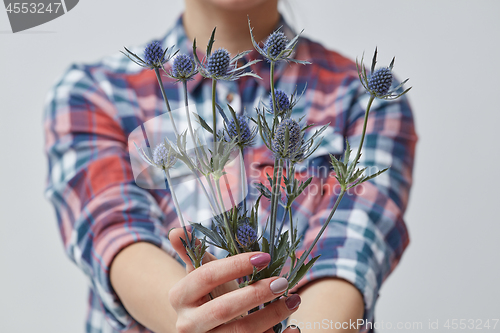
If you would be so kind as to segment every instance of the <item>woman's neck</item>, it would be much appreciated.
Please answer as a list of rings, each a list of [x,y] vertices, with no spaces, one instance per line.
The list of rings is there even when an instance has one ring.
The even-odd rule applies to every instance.
[[[280,17],[277,8],[277,0],[273,0],[265,1],[261,4],[244,10],[238,9],[232,10],[223,8],[216,6],[205,0],[186,0],[186,9],[183,15],[183,22],[187,35],[190,40],[196,38],[198,49],[205,51],[205,46],[209,39],[213,28],[217,27],[214,46],[214,50],[220,47],[226,48],[233,56],[240,52],[253,48],[250,37],[247,16],[250,18],[253,29],[254,36],[257,41],[262,41],[271,33],[278,23]]]

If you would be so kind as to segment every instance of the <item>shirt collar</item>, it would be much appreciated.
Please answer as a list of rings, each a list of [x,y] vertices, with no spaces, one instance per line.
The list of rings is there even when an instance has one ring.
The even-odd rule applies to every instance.
[[[184,53],[189,55],[193,55],[192,48],[192,42],[186,34],[183,23],[183,16],[180,15],[175,24],[163,39],[162,42],[162,47],[172,47],[179,50],[179,53]],[[255,50],[253,50],[241,60],[247,62],[253,59],[260,59],[261,61],[249,67],[251,70],[262,78],[262,80],[257,79],[258,84],[262,85],[266,91],[270,91],[270,84],[269,80],[270,70],[270,64],[266,59]],[[293,29],[288,25],[282,15],[280,15],[280,19],[275,29],[281,28],[281,30],[289,40],[293,39],[295,36]],[[189,81],[187,85],[189,93],[192,93],[205,79],[199,74],[194,76],[193,80]],[[281,61],[276,64],[275,71],[274,81],[277,82],[283,73],[287,65],[285,61]],[[197,55],[201,60],[205,55],[203,46],[197,49]],[[172,60],[165,64],[165,70],[170,71],[172,64]],[[293,57],[296,52],[290,56]]]

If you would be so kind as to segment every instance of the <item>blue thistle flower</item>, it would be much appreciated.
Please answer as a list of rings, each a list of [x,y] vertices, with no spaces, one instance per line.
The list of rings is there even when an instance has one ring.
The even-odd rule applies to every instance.
[[[153,41],[152,43],[148,44],[144,52],[144,60],[146,64],[150,65],[154,65],[159,63],[163,64],[164,57],[163,54],[164,52],[159,42],[157,41]]]
[[[259,54],[266,58],[268,62],[276,62],[284,60],[284,61],[293,62],[301,64],[310,64],[310,62],[290,58],[297,44],[300,34],[295,36],[290,42],[285,34],[279,28],[270,35],[269,36],[264,44],[263,48],[261,48],[255,39],[252,30],[253,30],[250,23],[250,20],[248,20],[252,44]]]
[[[263,50],[269,57],[274,58],[278,57],[286,48],[289,41],[288,40],[284,33],[280,31],[275,31],[269,36],[264,44]]]
[[[275,96],[276,100],[277,112],[279,114],[288,111],[290,108],[290,102],[289,98],[285,92],[281,90],[277,89],[275,89]],[[272,97],[272,93],[270,96],[270,108],[273,113],[274,113]]]
[[[178,51],[172,53],[172,51],[167,48],[163,50],[159,41],[153,41],[152,43],[148,44],[144,51],[144,59],[140,57],[125,47],[126,52],[120,51],[132,61],[138,65],[142,67],[152,69],[156,69],[163,68],[163,65],[171,59]]]
[[[274,138],[272,141],[272,149],[275,154],[284,158],[294,157],[298,153],[300,152],[303,143],[302,132],[299,124],[294,120],[289,118],[282,121],[277,127]],[[288,130],[288,144],[286,141],[286,133]]]
[[[175,165],[177,158],[176,154],[172,147],[168,146],[168,147],[163,143],[159,143],[155,148],[153,152],[152,158],[152,162],[156,167],[164,169],[168,169]]]
[[[207,69],[210,74],[214,76],[222,76],[226,75],[229,67],[230,61],[230,57],[229,53],[226,49],[220,48],[214,52],[208,57],[207,62]]]
[[[251,130],[245,116],[238,116],[237,119],[239,126],[240,133],[242,142],[247,142],[253,139],[252,131]],[[228,135],[230,139],[231,140],[237,137],[238,137],[238,130],[237,125],[234,119],[231,119],[227,124],[227,129]]]
[[[405,90],[401,93],[395,93],[409,80],[407,79],[400,83],[397,87],[390,89],[392,84],[392,71],[394,64],[395,58],[393,58],[389,66],[375,70],[376,61],[378,52],[376,47],[372,60],[371,73],[372,73],[369,78],[363,63],[364,54],[359,65],[356,59],[356,65],[359,78],[366,91],[370,94],[372,98],[376,97],[380,99],[390,100],[394,100],[407,93],[411,88],[411,87]]]
[[[244,248],[248,248],[257,241],[257,234],[255,230],[247,223],[244,223],[238,227],[236,234],[236,238],[239,244]]]
[[[368,81],[368,89],[374,92],[379,96],[382,96],[387,94],[392,84],[392,77],[391,68],[385,67],[377,70],[371,75]]]
[[[193,77],[197,72],[196,66],[193,60],[189,55],[185,54],[180,54],[174,59],[171,72],[166,74],[170,77],[178,80],[179,81],[185,81],[193,79]]]
[[[212,47],[215,41],[215,29],[214,29],[208,43],[206,54],[208,55],[200,61],[197,55],[196,38],[193,42],[193,52],[194,60],[200,73],[203,77],[215,80],[224,80],[233,81],[245,76],[252,76],[261,79],[261,77],[249,70],[252,65],[260,61],[259,59],[249,61],[245,64],[239,67],[238,66],[238,61],[250,53],[251,51],[245,51],[238,54],[235,57],[231,58],[228,51],[225,49],[221,48],[212,53]]]

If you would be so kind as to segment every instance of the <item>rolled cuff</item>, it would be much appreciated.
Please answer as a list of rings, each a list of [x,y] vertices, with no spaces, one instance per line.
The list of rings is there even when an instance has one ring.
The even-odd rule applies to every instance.
[[[375,269],[369,264],[369,260],[363,253],[354,251],[343,247],[339,247],[328,251],[312,251],[310,258],[321,254],[321,256],[305,276],[298,284],[298,289],[308,283],[318,279],[327,277],[343,279],[356,287],[363,296],[364,304],[364,322],[373,322],[375,305],[378,298],[378,292],[380,285],[377,280],[377,275]],[[365,333],[365,330],[360,331]]]
[[[112,288],[109,275],[109,269],[113,260],[120,251],[132,244],[139,242],[147,242],[157,246],[182,263],[182,262],[166,237],[159,235],[152,230],[152,221],[147,222],[134,222],[134,227],[130,227],[130,224],[108,228],[105,233],[95,239],[92,251],[93,267],[94,274],[91,281],[94,292],[98,299],[102,312],[105,316],[106,321],[116,330],[120,331],[129,329],[138,324],[126,310],[117,295]]]

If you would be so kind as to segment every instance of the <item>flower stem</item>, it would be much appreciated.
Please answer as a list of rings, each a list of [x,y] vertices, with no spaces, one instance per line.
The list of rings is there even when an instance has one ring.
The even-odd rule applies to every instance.
[[[293,183],[292,166],[293,168],[291,161],[287,159],[286,161],[285,159],[285,172],[287,180],[286,185],[286,190],[287,200],[291,194],[291,187]],[[285,221],[289,211],[289,208],[291,208],[291,203],[287,201],[287,205],[285,208],[285,212],[282,219],[278,233],[278,235],[281,235],[282,230],[284,226]],[[278,243],[278,239],[276,239],[276,247]]]
[[[163,169],[170,191],[174,204],[176,211],[181,223],[181,225],[184,231],[186,239],[186,242],[190,248],[191,243],[188,236],[186,227],[182,213],[176,197],[169,171],[164,169]]]
[[[271,209],[270,216],[271,214],[270,231],[270,244],[272,244],[270,250],[271,262],[273,262],[276,226],[277,210],[280,191],[281,178],[282,174],[282,160],[278,157],[276,157],[274,163],[273,178],[271,198]],[[274,130],[277,125],[278,118],[276,110],[276,99],[274,85],[274,74],[275,62],[271,60],[270,69],[270,86],[274,113],[273,122],[273,126],[272,130],[274,135]]]
[[[209,202],[209,204],[211,208],[213,214],[216,214],[217,211],[216,210],[213,201],[212,203],[212,198],[211,198],[202,182],[200,177],[197,177],[199,183],[204,193],[204,194]],[[196,174],[195,176],[197,176]]]
[[[183,80],[184,99],[185,101],[185,110],[188,124],[188,128],[193,141],[194,148],[196,156],[200,161],[201,157],[201,153],[198,150],[200,147],[197,146],[197,141],[193,130],[191,121],[190,117],[188,99],[187,85],[187,81]]]
[[[365,114],[363,127],[361,139],[357,153],[355,158],[353,162],[349,167],[347,174],[346,180],[347,180],[351,177],[354,170],[356,166],[361,154],[361,150],[364,142],[366,131],[369,112],[373,101],[375,97],[372,95],[369,100]],[[349,161],[344,161],[344,163],[348,162]]]
[[[217,133],[216,104],[216,88],[217,80],[213,79],[212,80],[212,106],[213,126],[213,154],[215,154],[217,150],[216,151],[217,139]]]
[[[277,157],[275,159],[274,167],[272,188],[271,199],[271,209],[270,216],[271,214],[270,229],[270,242],[273,246],[270,247],[271,262],[273,262],[274,246],[275,242],[276,222],[279,196],[280,192],[280,186],[282,174],[282,162],[281,158]]]
[[[223,215],[226,226],[226,231],[229,235],[229,237],[233,246],[238,254],[240,253],[235,240],[233,234],[232,230],[229,224],[229,222],[224,205],[220,187],[220,181],[221,180],[217,179],[216,184],[217,189],[222,210],[222,215]]]
[[[290,196],[295,178],[295,164],[288,160],[287,165],[287,177],[288,181],[287,188],[287,195]],[[292,207],[293,201],[287,204],[286,210],[288,211],[290,230],[290,236],[292,247],[294,243],[295,245],[296,237],[295,230],[293,224]],[[291,259],[291,263],[290,270],[294,268],[296,257],[295,248],[293,248],[290,255]]]
[[[185,105],[185,109],[188,125],[189,131],[193,141],[193,145],[195,146],[195,152],[198,153],[196,144],[196,141],[194,133],[191,122],[189,111],[188,99],[187,88],[187,83],[185,79],[183,82],[184,93]],[[198,156],[198,154],[197,153],[197,158]]]
[[[158,68],[155,68],[154,70],[158,81],[163,98],[165,102],[170,119],[176,138],[179,136],[175,123],[173,119],[171,110],[162,81]]]
[[[273,108],[273,125],[272,129],[273,135],[275,129],[278,125],[278,115],[276,99],[275,93],[274,82],[274,75],[275,63],[276,62],[272,61],[270,67],[270,85],[271,93]]]
[[[278,233],[274,245],[277,246],[279,240],[279,236],[282,234],[282,230],[286,219],[288,214],[288,209],[285,209],[285,211],[283,215],[282,220],[280,224],[280,229],[279,227]]]
[[[346,191],[345,187],[342,187],[341,191],[333,207],[331,212],[321,229],[318,233],[316,237],[306,252],[301,256],[296,265],[292,270],[289,275],[288,279],[291,280],[297,272],[300,267],[305,261],[323,233],[331,220],[340,202]]]
[[[246,212],[247,207],[246,196],[246,185],[247,187],[246,180],[244,156],[244,150],[242,146],[240,146],[240,170],[241,176],[240,174],[241,179],[242,187],[243,207],[243,211]]]
[[[294,229],[293,224],[292,209],[290,205],[287,209],[288,211],[290,227],[291,241],[292,245],[295,244],[296,238],[295,230]],[[293,248],[290,256],[291,258],[291,263],[290,270],[293,270],[296,258],[296,255],[295,248]]]
[[[185,103],[185,110],[188,123],[189,132],[192,138],[196,156],[198,160],[201,160],[201,153],[197,150],[202,148],[197,146],[197,141],[193,130],[189,112],[188,92],[187,89],[187,81],[183,80],[184,99]],[[192,163],[192,171],[197,179],[197,180],[209,202],[211,208],[213,213],[215,214],[216,210],[212,201],[212,199],[209,195],[203,183],[196,173],[196,167]]]
[[[274,72],[275,62],[273,61],[271,61],[270,68],[270,86],[272,99],[273,109],[273,113],[275,114],[275,118],[277,114],[276,103],[275,93],[274,84]]]

